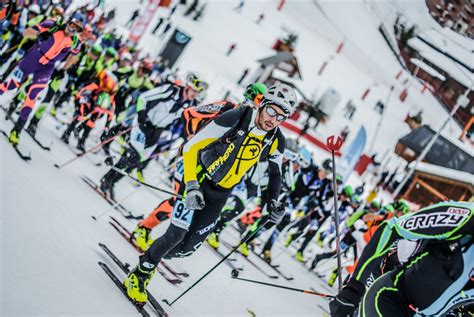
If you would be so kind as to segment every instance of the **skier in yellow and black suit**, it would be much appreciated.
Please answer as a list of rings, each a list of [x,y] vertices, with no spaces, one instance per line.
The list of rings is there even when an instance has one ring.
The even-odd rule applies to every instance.
[[[284,214],[284,206],[277,201],[282,181],[281,166],[285,145],[285,139],[278,126],[291,115],[296,105],[296,94],[290,86],[278,84],[269,89],[263,98],[260,108],[256,110],[250,107],[242,107],[226,112],[204,127],[185,145],[183,153],[184,165],[184,176],[180,192],[185,192],[185,199],[175,201],[171,222],[165,234],[156,240],[140,258],[139,263],[124,282],[130,298],[138,302],[147,302],[146,288],[156,266],[163,257],[179,257],[191,255],[204,241],[212,231],[224,205],[232,190],[252,167],[262,161],[268,161],[269,168],[269,182],[267,199],[272,221],[278,222]]]

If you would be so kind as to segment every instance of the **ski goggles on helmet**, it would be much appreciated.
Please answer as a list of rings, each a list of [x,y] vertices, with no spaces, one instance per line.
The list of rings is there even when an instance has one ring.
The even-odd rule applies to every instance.
[[[195,79],[191,81],[188,80],[187,85],[197,92],[201,92],[207,90],[208,86],[208,83],[204,81],[197,79]]]
[[[298,164],[303,168],[308,168],[310,166],[310,162],[307,161],[304,157],[300,156],[298,158]]]
[[[258,106],[261,104],[263,98],[263,94],[257,94],[253,99],[254,104]]]
[[[299,157],[298,153],[296,153],[290,150],[286,149],[285,148],[284,154],[283,154],[286,159],[293,162],[297,161]]]
[[[188,75],[186,79],[186,85],[194,90],[198,92],[201,92],[207,90],[208,86],[209,86],[208,83],[200,79],[193,73],[192,73]]]
[[[269,104],[265,106],[265,110],[267,114],[271,117],[275,117],[278,122],[283,122],[288,119],[288,116],[283,115],[278,113],[270,104]]]
[[[73,21],[71,21],[67,26],[68,33],[69,32],[73,34],[77,34],[82,32],[83,31],[83,27]]]

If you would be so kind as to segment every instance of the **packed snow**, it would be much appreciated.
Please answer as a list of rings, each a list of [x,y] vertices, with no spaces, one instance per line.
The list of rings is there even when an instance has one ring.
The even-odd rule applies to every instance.
[[[299,35],[296,52],[304,79],[296,84],[307,95],[321,96],[327,88],[333,87],[341,94],[342,100],[326,123],[311,132],[324,142],[327,136],[339,133],[346,124],[351,130],[347,145],[362,124],[367,130],[368,144],[374,141],[374,151],[396,166],[402,162],[393,152],[397,140],[410,131],[403,121],[407,113],[415,113],[423,109],[423,121],[436,130],[449,115],[429,92],[422,93],[420,84],[404,72],[399,82],[394,78],[401,68],[377,29],[382,17],[374,14],[373,7],[377,1],[287,1],[281,13],[276,10],[279,0],[247,1],[241,14],[233,10],[239,1],[209,1],[202,19],[197,22],[183,16],[184,8],[179,7],[172,19],[174,25],[191,36],[192,40],[178,62],[181,75],[191,70],[201,73],[210,84],[206,102],[221,99],[227,90],[239,97],[244,89],[236,84],[244,68],[257,69],[257,60],[274,54],[271,47],[277,37],[284,34],[284,27]],[[0,144],[1,178],[0,186],[1,200],[1,291],[0,314],[7,316],[33,315],[132,316],[138,314],[96,263],[103,260],[121,274],[115,265],[98,247],[99,242],[105,243],[123,260],[135,266],[139,254],[108,224],[110,214],[116,217],[132,231],[137,222],[125,219],[82,181],[80,176],[86,175],[97,182],[108,169],[105,165],[94,166],[105,158],[102,153],[91,154],[59,169],[52,165],[66,162],[75,155],[59,139],[64,128],[48,115],[39,125],[37,137],[45,143],[53,142],[51,153],[41,150],[25,132],[22,136],[20,148],[32,155],[32,162],[21,161],[4,137]],[[171,316],[266,316],[324,316],[328,310],[328,300],[320,297],[238,281],[231,278],[229,268],[225,263],[171,307],[162,305]],[[236,264],[244,267],[241,277],[332,294],[337,293],[337,282],[333,289],[293,258],[296,248],[285,249],[281,238],[273,248],[273,257],[283,271],[293,276],[295,280],[269,279],[235,254]],[[220,259],[206,246],[202,246],[193,256],[168,262],[173,268],[191,274],[175,287],[156,273],[148,288],[157,299],[174,299]],[[147,214],[167,196],[124,179],[116,187],[116,198],[135,214]],[[113,1],[106,1],[106,9],[117,8],[116,26],[120,32],[127,33],[125,23],[140,3],[133,0]],[[164,39],[150,33],[159,16],[167,16],[169,10],[161,7],[141,41],[140,47],[154,57],[160,53]],[[171,189],[165,167],[154,161],[145,172],[146,181],[156,186]],[[343,117],[344,106],[350,98],[358,106],[352,121]],[[373,109],[379,99],[385,103],[391,86],[395,87],[382,116]],[[318,163],[328,157],[329,153],[305,143],[312,151]],[[238,241],[237,230],[228,227],[222,237],[233,244]],[[454,122],[442,135],[455,138],[462,131]],[[403,102],[397,97],[404,88],[403,80],[413,81],[409,88],[408,98]],[[98,142],[100,124],[93,134],[85,148],[90,148]],[[335,263],[331,260],[319,268],[320,273],[327,276]],[[0,116],[0,128],[8,132],[13,124]],[[153,232],[154,238],[163,233],[167,226],[167,221]],[[232,42],[237,43],[237,48],[231,56],[224,55]],[[306,254],[307,258],[320,250],[313,242]],[[330,63],[319,77],[317,71],[326,60]],[[262,12],[266,16],[259,26],[254,22]],[[337,47],[343,40],[346,44],[340,54],[335,53]],[[371,91],[364,102],[360,97],[368,87]],[[8,95],[1,97],[2,106],[8,105]],[[375,135],[378,120],[382,120],[382,129]],[[392,2],[387,4],[386,12],[395,10]],[[353,176],[349,182],[360,183],[360,178]],[[268,266],[261,264],[262,269],[272,273]],[[268,236],[270,231],[262,235],[260,242]],[[251,255],[252,260],[259,264],[259,259]]]

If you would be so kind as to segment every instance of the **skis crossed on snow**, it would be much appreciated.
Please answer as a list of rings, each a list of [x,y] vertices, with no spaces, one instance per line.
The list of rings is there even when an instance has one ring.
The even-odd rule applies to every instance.
[[[139,303],[131,299],[128,295],[125,286],[119,277],[115,274],[113,272],[108,265],[103,262],[99,261],[98,264],[105,272],[124,295],[135,307],[140,314],[145,317],[149,317],[150,315],[144,308],[147,303]],[[129,264],[122,262],[104,243],[98,243],[101,248],[126,275],[130,274]],[[148,302],[152,307],[154,311],[153,315],[157,314],[158,316],[167,317],[168,315],[163,308],[159,303],[153,296],[149,291],[147,291],[148,297]]]
[[[130,211],[121,204],[116,201],[100,190],[99,186],[92,180],[89,177],[85,176],[81,176],[81,179],[88,185],[108,203],[116,210],[120,212],[125,218],[130,219],[137,220],[141,220],[145,217],[142,215],[136,216],[131,213],[133,212]]]
[[[170,283],[174,285],[182,283],[181,277],[187,277],[190,275],[185,272],[178,272],[172,268],[169,264],[164,261],[161,261],[160,264],[168,271],[176,277],[174,278],[169,276],[164,270],[159,267],[156,268],[157,272],[166,280]],[[141,249],[136,245],[134,240],[130,231],[126,228],[114,217],[110,216],[111,220],[109,223],[135,250],[141,254],[143,253]]]

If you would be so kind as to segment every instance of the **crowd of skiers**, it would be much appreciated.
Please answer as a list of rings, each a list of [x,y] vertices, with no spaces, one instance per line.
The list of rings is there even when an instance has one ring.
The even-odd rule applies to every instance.
[[[181,78],[166,70],[160,60],[150,58],[118,36],[110,25],[116,14],[98,14],[98,6],[87,6],[71,11],[67,2],[53,2],[47,5],[23,4],[13,0],[3,0],[0,6],[0,58],[2,62],[0,95],[10,91],[17,92],[10,104],[5,107],[6,117],[14,122],[7,140],[15,147],[19,146],[23,129],[35,139],[42,118],[48,112],[55,118],[60,111],[70,114],[60,137],[68,145],[73,135],[79,151],[86,152],[88,138],[100,119],[105,122],[98,134],[111,167],[101,180],[99,189],[114,200],[116,183],[134,170],[144,183],[143,170],[153,160],[160,160],[163,152],[180,145],[179,154],[167,163],[173,176],[175,195],[161,202],[133,231],[133,240],[144,252],[137,265],[124,282],[130,298],[138,302],[147,302],[146,288],[161,258],[189,256],[205,242],[217,250],[220,246],[220,234],[233,222],[244,240],[238,251],[247,257],[250,249],[261,254],[268,262],[272,262],[272,247],[280,238],[285,247],[296,246],[295,259],[315,271],[322,260],[336,257],[333,196],[337,197],[341,236],[340,251],[354,262],[344,267],[344,288],[330,304],[332,316],[350,316],[358,308],[361,316],[389,316],[436,315],[456,303],[473,301],[473,203],[441,203],[412,212],[409,203],[401,198],[384,204],[373,197],[364,198],[364,188],[352,188],[336,175],[337,188],[333,189],[333,161],[315,157],[304,147],[284,135],[279,127],[293,112],[298,103],[293,87],[279,83],[267,88],[263,83],[249,83],[241,102],[222,100],[207,104],[202,103],[209,85],[199,74],[192,72]],[[150,230],[169,218],[166,234],[154,240]],[[319,245],[318,253],[311,258],[304,252],[311,243]],[[121,146],[115,165],[111,151],[112,142]],[[333,285],[340,270],[336,265],[327,284]],[[261,247],[255,246],[255,241],[270,229]],[[434,279],[440,284],[430,285],[429,279]]]

